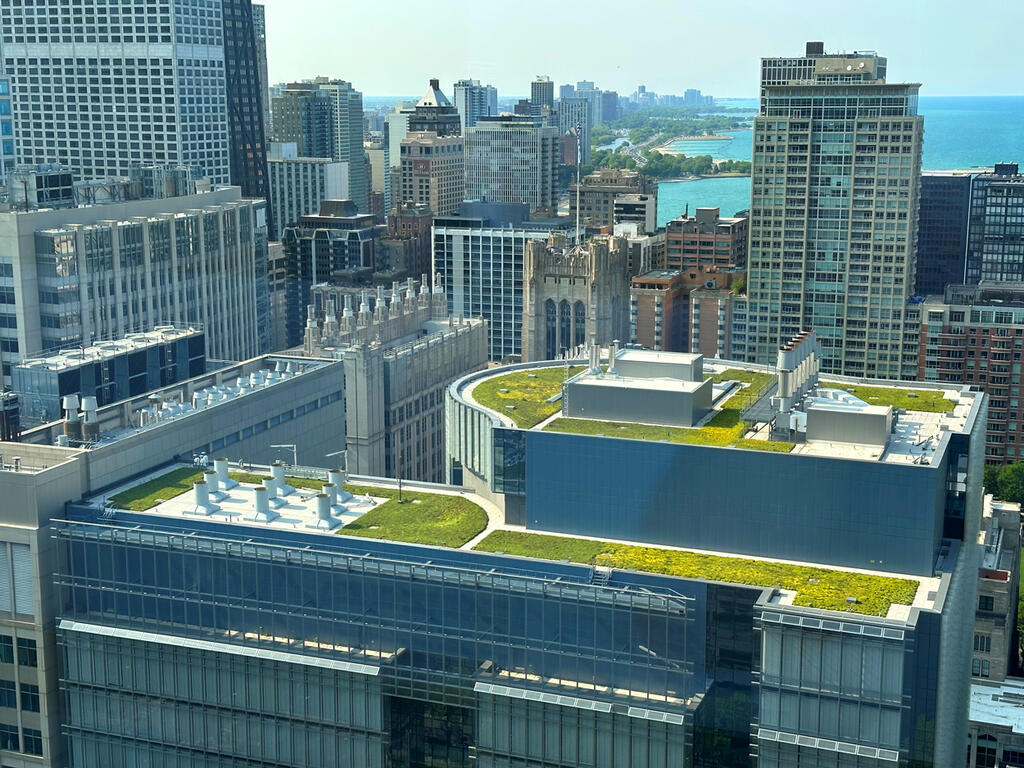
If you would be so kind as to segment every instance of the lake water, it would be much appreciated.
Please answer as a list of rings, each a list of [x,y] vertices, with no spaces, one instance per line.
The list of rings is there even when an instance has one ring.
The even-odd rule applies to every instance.
[[[960,169],[1006,161],[1024,163],[1024,97],[921,97],[918,111],[924,116],[925,130],[922,165],[924,169]],[[691,212],[698,206],[717,206],[725,216],[749,207],[750,178],[713,178],[683,182],[666,182],[659,185],[658,225],[684,213],[688,204]],[[752,131],[734,131],[734,140],[719,142],[676,142],[687,146],[682,151],[688,155],[708,154],[725,159],[750,160],[752,148]],[[757,99],[735,99],[720,102],[721,107],[756,107]]]

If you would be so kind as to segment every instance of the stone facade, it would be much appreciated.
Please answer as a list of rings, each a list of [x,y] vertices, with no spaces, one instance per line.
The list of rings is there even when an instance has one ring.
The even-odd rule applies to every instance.
[[[608,347],[612,341],[629,339],[629,298],[628,255],[624,238],[598,236],[582,246],[569,248],[564,234],[553,234],[547,242],[531,241],[526,244],[524,279],[522,356],[524,361],[555,359],[589,342]]]

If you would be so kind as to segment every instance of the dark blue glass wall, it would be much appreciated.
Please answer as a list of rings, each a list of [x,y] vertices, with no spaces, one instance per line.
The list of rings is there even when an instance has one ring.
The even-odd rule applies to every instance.
[[[526,526],[531,529],[654,543],[910,574],[931,575],[942,529],[946,495],[944,466],[892,465],[876,461],[839,460],[765,452],[530,431],[526,434]]]

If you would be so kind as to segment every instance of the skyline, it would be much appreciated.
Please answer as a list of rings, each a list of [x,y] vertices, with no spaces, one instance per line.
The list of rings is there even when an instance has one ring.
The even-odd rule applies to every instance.
[[[645,6],[644,19],[663,19],[667,23],[637,29],[639,40],[623,31],[615,5],[605,2],[579,19],[571,7],[524,0],[511,24],[494,25],[501,16],[495,2],[466,6],[456,0],[438,0],[428,5],[394,2],[340,7],[328,0],[266,0],[269,75],[272,84],[323,75],[351,81],[364,95],[378,97],[419,96],[429,77],[438,77],[448,93],[456,80],[468,77],[496,86],[501,97],[528,96],[530,80],[543,73],[559,84],[593,79],[598,87],[628,95],[641,83],[657,93],[681,93],[689,87],[720,97],[752,97],[757,95],[758,66],[761,56],[799,55],[806,40],[823,40],[828,51],[874,50],[888,58],[892,82],[921,82],[923,96],[1024,95],[1016,64],[1016,33],[1024,24],[1024,5],[976,2],[969,17],[953,0],[900,2],[896,7],[881,0],[861,2],[853,20],[841,10],[800,0],[786,4],[787,13],[765,17],[763,4],[739,0],[730,7],[728,17],[714,20],[722,34],[686,35],[688,24],[703,7],[696,3],[655,0]],[[335,32],[334,18],[348,27],[367,31],[354,41]],[[612,16],[609,24],[596,23],[603,9]],[[576,23],[580,28],[571,46],[567,32]],[[526,24],[547,17],[550,34],[537,23]],[[976,90],[983,76],[985,92]]]

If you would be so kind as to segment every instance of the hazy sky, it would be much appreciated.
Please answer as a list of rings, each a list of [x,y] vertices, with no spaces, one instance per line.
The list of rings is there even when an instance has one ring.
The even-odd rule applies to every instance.
[[[264,0],[266,7],[270,82],[324,75],[349,80],[367,96],[420,95],[435,75],[449,97],[454,81],[467,76],[497,86],[500,97],[529,95],[529,82],[538,74],[548,74],[558,85],[584,79],[596,81],[598,87],[628,94],[640,83],[659,93],[679,93],[691,87],[719,96],[756,96],[759,56],[799,55],[806,40],[824,40],[827,51],[875,50],[888,58],[890,81],[921,81],[923,95],[1024,94],[1024,67],[1021,56],[1024,4],[1021,0],[862,0],[847,3],[797,0],[701,0],[589,0]]]

